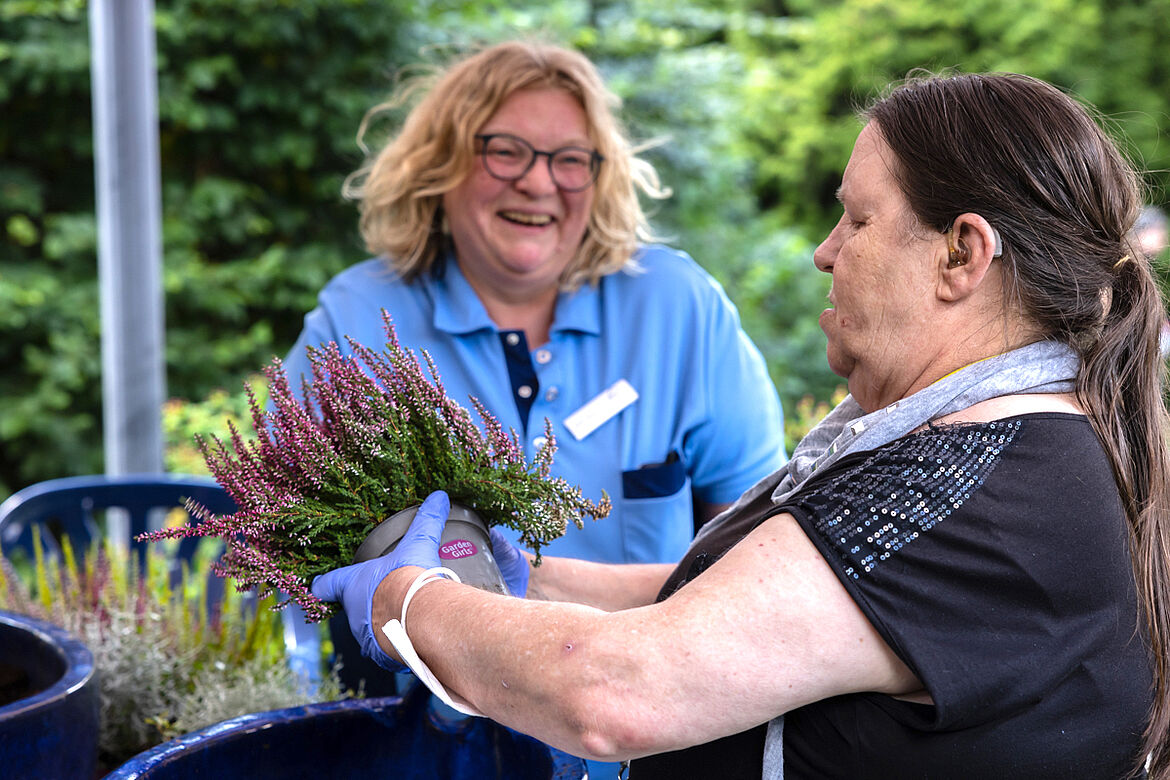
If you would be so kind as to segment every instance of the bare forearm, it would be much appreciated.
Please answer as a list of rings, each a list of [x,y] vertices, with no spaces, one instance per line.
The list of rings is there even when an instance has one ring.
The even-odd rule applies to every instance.
[[[406,629],[418,653],[448,689],[494,719],[575,754],[612,759],[673,750],[744,730],[812,701],[864,690],[903,696],[924,687],[876,631],[791,515],[779,515],[765,522],[698,577],[661,602],[612,611],[581,604],[511,598],[444,581],[425,585],[410,604]],[[544,576],[552,587],[565,588],[578,576],[577,596],[594,588],[613,603],[617,593],[650,593],[651,573],[661,575],[667,567],[649,567],[625,581],[620,573],[626,568],[550,561]],[[406,565],[385,575],[374,596],[373,626],[397,617],[407,590],[423,569]],[[375,633],[384,652],[397,656],[380,630]]]
[[[547,557],[539,567],[532,568],[528,594],[529,599],[569,602],[591,606],[606,611],[613,611],[651,604],[654,600],[674,566],[667,564],[603,564],[574,559]]]
[[[613,761],[681,748],[764,722],[772,711],[753,688],[747,700],[725,708],[696,708],[695,703],[717,700],[727,685],[708,655],[696,652],[695,640],[725,633],[711,628],[705,614],[686,618],[666,602],[611,613],[580,604],[510,598],[442,580],[423,587],[410,603],[406,627],[415,649],[446,688],[491,718],[576,755]],[[395,616],[409,585],[422,570],[407,566],[388,575],[375,595],[373,619],[377,627]],[[396,658],[396,653],[380,630],[376,636],[384,651]]]
[[[426,585],[411,602],[407,619],[408,631],[416,650],[448,689],[494,719],[575,754],[613,759],[616,746],[608,733],[609,718],[592,702],[608,697],[604,692],[630,663],[617,660],[625,648],[606,639],[613,627],[604,624],[618,616],[579,604],[551,603],[508,598],[445,582]],[[384,580],[375,597],[373,618],[376,626],[397,615],[394,605],[400,603],[418,570],[409,568],[397,570]],[[395,651],[381,631],[375,632],[383,650],[394,657]]]

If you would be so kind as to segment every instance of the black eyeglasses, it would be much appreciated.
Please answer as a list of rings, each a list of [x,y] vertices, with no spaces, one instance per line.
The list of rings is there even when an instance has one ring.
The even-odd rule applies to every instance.
[[[508,134],[479,134],[474,137],[481,145],[477,152],[483,157],[485,168],[492,177],[509,182],[519,180],[530,171],[538,156],[546,156],[551,179],[558,188],[567,192],[578,192],[589,188],[595,181],[604,158],[597,151],[573,146],[567,146],[551,151],[537,150],[521,138]]]

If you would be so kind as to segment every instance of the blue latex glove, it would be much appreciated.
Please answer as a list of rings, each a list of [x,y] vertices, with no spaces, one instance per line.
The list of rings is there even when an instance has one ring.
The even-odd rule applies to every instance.
[[[351,631],[361,647],[362,653],[380,666],[391,671],[403,671],[408,668],[383,652],[376,641],[376,632],[379,628],[372,625],[372,605],[374,593],[380,583],[393,570],[407,565],[418,566],[428,569],[440,565],[438,554],[439,541],[450,510],[449,498],[444,491],[436,491],[429,495],[420,507],[406,533],[393,551],[379,558],[339,568],[315,578],[311,586],[312,594],[323,601],[340,602],[345,610]]]
[[[493,527],[490,531],[490,538],[493,556],[511,594],[520,598],[525,598],[528,589],[530,574],[530,564],[520,550],[509,541],[497,528]]]

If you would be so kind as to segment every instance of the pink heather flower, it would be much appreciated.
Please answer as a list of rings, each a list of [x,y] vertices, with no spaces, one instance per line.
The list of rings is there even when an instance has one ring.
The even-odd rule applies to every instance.
[[[218,574],[236,579],[237,588],[284,593],[276,608],[298,602],[311,622],[326,618],[334,607],[313,597],[308,587],[313,577],[347,563],[375,524],[440,488],[480,513],[489,525],[506,524],[521,532],[521,541],[535,550],[563,533],[569,520],[580,526],[584,516],[603,518],[610,509],[608,496],[593,504],[561,478],[549,478],[556,445],[551,422],[545,420],[546,443],[527,465],[518,433],[505,429],[476,398],[469,399],[483,425],[477,428],[467,410],[447,396],[436,364],[424,349],[421,358],[399,344],[392,322],[383,312],[387,342],[380,353],[348,339],[352,355],[343,355],[336,343],[307,349],[312,375],[299,378],[300,395],[295,394],[279,359],[265,369],[271,401],[263,409],[251,387],[246,386],[253,428],[251,440],[229,423],[229,442],[198,436],[196,440],[212,475],[238,503],[238,512],[217,516],[198,504],[188,504],[191,523],[139,536],[148,541],[205,536],[221,537],[228,547],[215,568]]]

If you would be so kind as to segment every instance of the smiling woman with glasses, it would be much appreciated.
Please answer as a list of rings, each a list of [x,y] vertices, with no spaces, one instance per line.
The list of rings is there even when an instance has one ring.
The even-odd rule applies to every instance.
[[[309,370],[303,347],[331,340],[347,348],[346,335],[375,348],[383,342],[381,309],[391,314],[401,344],[430,352],[452,399],[475,397],[520,439],[530,457],[541,442],[547,417],[558,444],[552,472],[596,499],[608,493],[614,508],[608,519],[569,532],[547,548],[551,553],[604,562],[661,563],[685,552],[695,527],[784,462],[782,412],[762,357],[741,329],[737,313],[718,284],[686,254],[652,241],[640,198],[666,197],[652,166],[637,155],[613,112],[619,104],[589,60],[573,50],[541,43],[507,42],[481,50],[405,87],[396,97],[369,113],[362,130],[389,111],[413,102],[404,121],[347,182],[346,193],[360,204],[362,237],[375,257],[342,272],[324,288],[285,364],[291,378]],[[342,650],[347,685],[364,676],[367,694],[392,693],[381,682],[391,676],[362,662],[347,628],[333,633]],[[593,764],[592,777],[615,776],[617,767]]]

